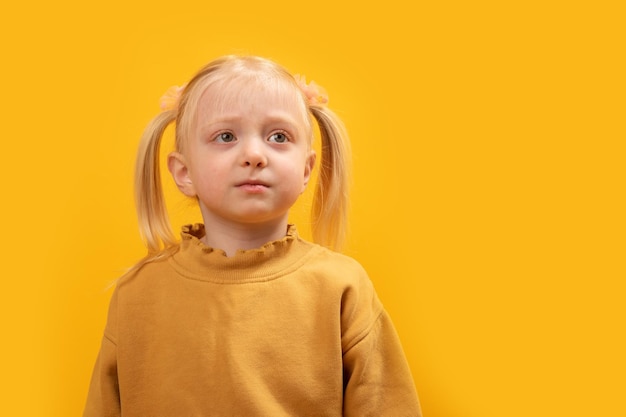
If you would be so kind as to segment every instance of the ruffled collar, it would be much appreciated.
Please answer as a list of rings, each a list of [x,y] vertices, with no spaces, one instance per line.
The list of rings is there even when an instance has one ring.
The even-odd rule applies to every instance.
[[[170,264],[178,273],[186,278],[224,284],[231,284],[270,281],[278,278],[302,266],[318,246],[300,239],[294,225],[289,225],[285,236],[281,239],[270,242],[256,249],[240,250],[232,257],[227,257],[222,250],[212,248],[206,245],[200,240],[205,234],[204,224],[184,225],[181,235],[182,239],[179,250],[169,259]]]

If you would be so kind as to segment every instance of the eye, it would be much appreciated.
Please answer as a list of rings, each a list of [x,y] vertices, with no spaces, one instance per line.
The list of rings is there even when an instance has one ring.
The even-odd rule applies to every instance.
[[[235,139],[234,135],[230,132],[224,132],[219,134],[218,134],[215,139],[216,142],[227,143],[233,142]]]
[[[271,142],[282,143],[288,142],[288,138],[286,134],[281,132],[276,132],[278,133],[274,133],[269,137],[269,141]]]

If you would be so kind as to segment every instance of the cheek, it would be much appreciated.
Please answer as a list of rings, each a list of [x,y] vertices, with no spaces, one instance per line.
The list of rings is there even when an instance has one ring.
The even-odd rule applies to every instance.
[[[216,185],[221,183],[224,178],[220,178],[219,171],[214,169],[209,169],[208,167],[204,167],[201,169],[197,169],[192,172],[192,181],[194,185],[198,192],[207,192],[215,191]]]
[[[304,163],[294,166],[290,171],[288,175],[291,180],[289,182],[289,187],[295,192],[300,193],[304,190],[306,181],[306,176],[307,170],[306,165]]]

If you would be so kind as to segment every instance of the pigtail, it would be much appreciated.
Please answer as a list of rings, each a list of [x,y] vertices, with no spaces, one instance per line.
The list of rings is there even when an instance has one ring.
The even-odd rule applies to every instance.
[[[349,206],[350,166],[350,145],[346,130],[340,119],[329,109],[322,105],[310,105],[309,109],[318,123],[321,139],[321,160],[317,184],[314,196],[311,216],[313,240],[332,249],[340,250],[345,242],[347,231],[347,223]]]
[[[163,134],[168,125],[176,119],[176,110],[168,110],[161,113],[152,120],[145,129],[141,139],[136,162],[135,181],[135,199],[140,231],[142,237],[148,249],[148,257],[164,250],[170,249],[177,244],[169,219],[164,198],[160,170],[160,145]]]

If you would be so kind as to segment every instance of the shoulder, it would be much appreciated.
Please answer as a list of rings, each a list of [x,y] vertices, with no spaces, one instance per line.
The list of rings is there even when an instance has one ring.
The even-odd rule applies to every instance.
[[[378,301],[374,287],[367,272],[360,262],[349,256],[339,253],[313,243],[314,247],[305,263],[301,266],[301,271],[310,277],[316,280],[328,290],[336,294],[340,294],[343,306],[347,307],[353,304],[372,303],[376,304]]]
[[[377,319],[383,311],[383,307],[377,295],[373,284],[363,266],[353,258],[316,245],[316,249],[303,269],[320,280],[326,288],[331,288],[340,293],[342,324],[345,334],[346,340],[356,339],[358,335],[370,327]]]
[[[355,259],[346,255],[334,251],[316,244],[308,243],[313,246],[308,261],[304,266],[304,269],[320,272],[331,276],[337,280],[345,280],[354,282],[363,281],[369,282],[369,278],[367,273],[363,266]]]
[[[157,284],[165,278],[172,274],[172,269],[169,264],[168,260],[177,251],[176,247],[172,252],[158,254],[157,256],[145,258],[140,261],[131,268],[123,276],[119,278],[116,284],[115,293],[120,293],[124,294],[133,293],[145,294],[155,288],[155,284]]]

